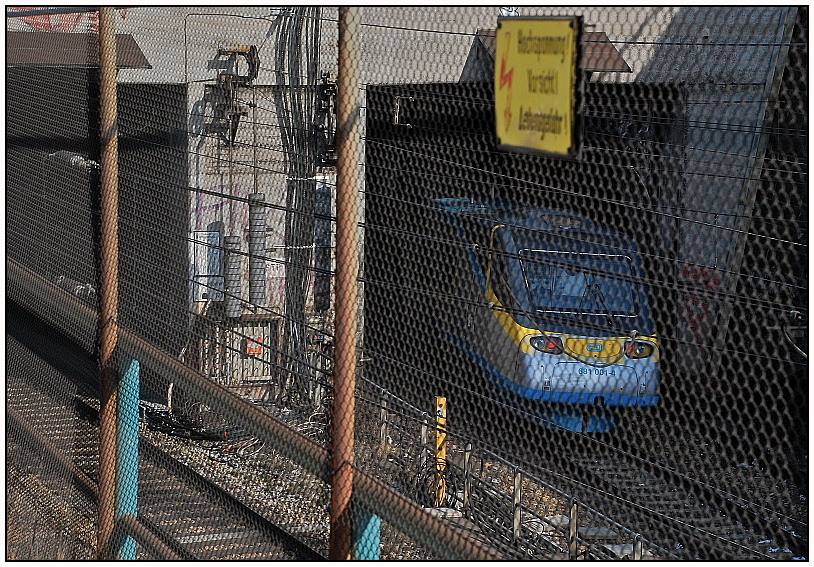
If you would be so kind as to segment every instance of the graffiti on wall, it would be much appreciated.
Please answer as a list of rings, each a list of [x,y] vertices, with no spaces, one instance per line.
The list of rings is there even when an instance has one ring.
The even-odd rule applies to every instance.
[[[24,16],[12,20],[20,21],[30,30],[42,32],[98,33],[99,20],[97,11],[88,11],[90,12],[45,14]],[[50,7],[42,6],[29,6],[25,7],[7,7],[7,14],[12,15],[16,12],[22,12],[34,10],[46,10]],[[126,19],[127,8],[116,9],[122,19]]]
[[[681,293],[679,299],[679,311],[682,325],[692,333],[698,343],[704,344],[711,336],[715,322],[717,302],[704,295],[688,293]],[[722,280],[718,270],[690,263],[684,266],[679,275],[679,281],[692,284],[702,290],[713,292],[719,290]]]

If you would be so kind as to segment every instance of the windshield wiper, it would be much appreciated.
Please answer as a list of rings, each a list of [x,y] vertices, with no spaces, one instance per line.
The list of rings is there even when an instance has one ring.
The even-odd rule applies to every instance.
[[[593,287],[595,288],[595,293],[606,310],[606,316],[608,317],[613,321],[612,325],[612,329],[617,331],[622,332],[622,328],[617,319],[617,315],[613,313],[609,303],[606,299],[602,291],[599,283],[592,284],[588,284],[588,288]]]

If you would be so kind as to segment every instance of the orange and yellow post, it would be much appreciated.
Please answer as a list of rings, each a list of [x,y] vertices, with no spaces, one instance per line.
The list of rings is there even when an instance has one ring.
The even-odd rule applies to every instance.
[[[442,507],[446,497],[446,435],[447,403],[445,397],[436,397],[436,422],[435,445],[436,479],[436,488],[435,503],[436,507]]]

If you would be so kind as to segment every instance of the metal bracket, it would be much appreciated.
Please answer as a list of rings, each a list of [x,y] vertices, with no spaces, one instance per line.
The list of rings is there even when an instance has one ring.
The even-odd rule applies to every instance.
[[[331,78],[328,72],[322,72],[322,81],[317,90],[317,102],[315,131],[317,150],[317,166],[322,167],[335,167],[337,163],[336,146],[336,100],[337,90],[335,78]]]
[[[258,76],[260,62],[256,45],[224,46],[220,45],[217,53],[218,57],[225,56],[229,57],[236,56],[241,56],[245,58],[248,66],[247,75],[239,75],[235,73],[223,73],[218,76],[221,82],[233,81],[239,84],[245,85],[250,83]]]
[[[395,96],[394,100],[393,115],[393,124],[397,126],[403,126],[408,128],[412,128],[411,124],[403,123],[405,124],[399,123],[400,103],[400,99],[405,99],[410,101],[414,101],[416,99],[413,97],[409,97]]]

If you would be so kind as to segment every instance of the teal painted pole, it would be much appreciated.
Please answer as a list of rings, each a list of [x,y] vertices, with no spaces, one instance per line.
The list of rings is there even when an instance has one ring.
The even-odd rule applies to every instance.
[[[115,519],[127,514],[137,516],[138,492],[138,423],[140,388],[140,363],[136,360],[131,360],[120,380],[117,411],[116,470]],[[125,535],[117,541],[116,560],[136,560],[136,542],[131,536]]]
[[[380,541],[381,521],[380,517],[357,507],[354,517],[352,552],[352,560],[380,560]]]

